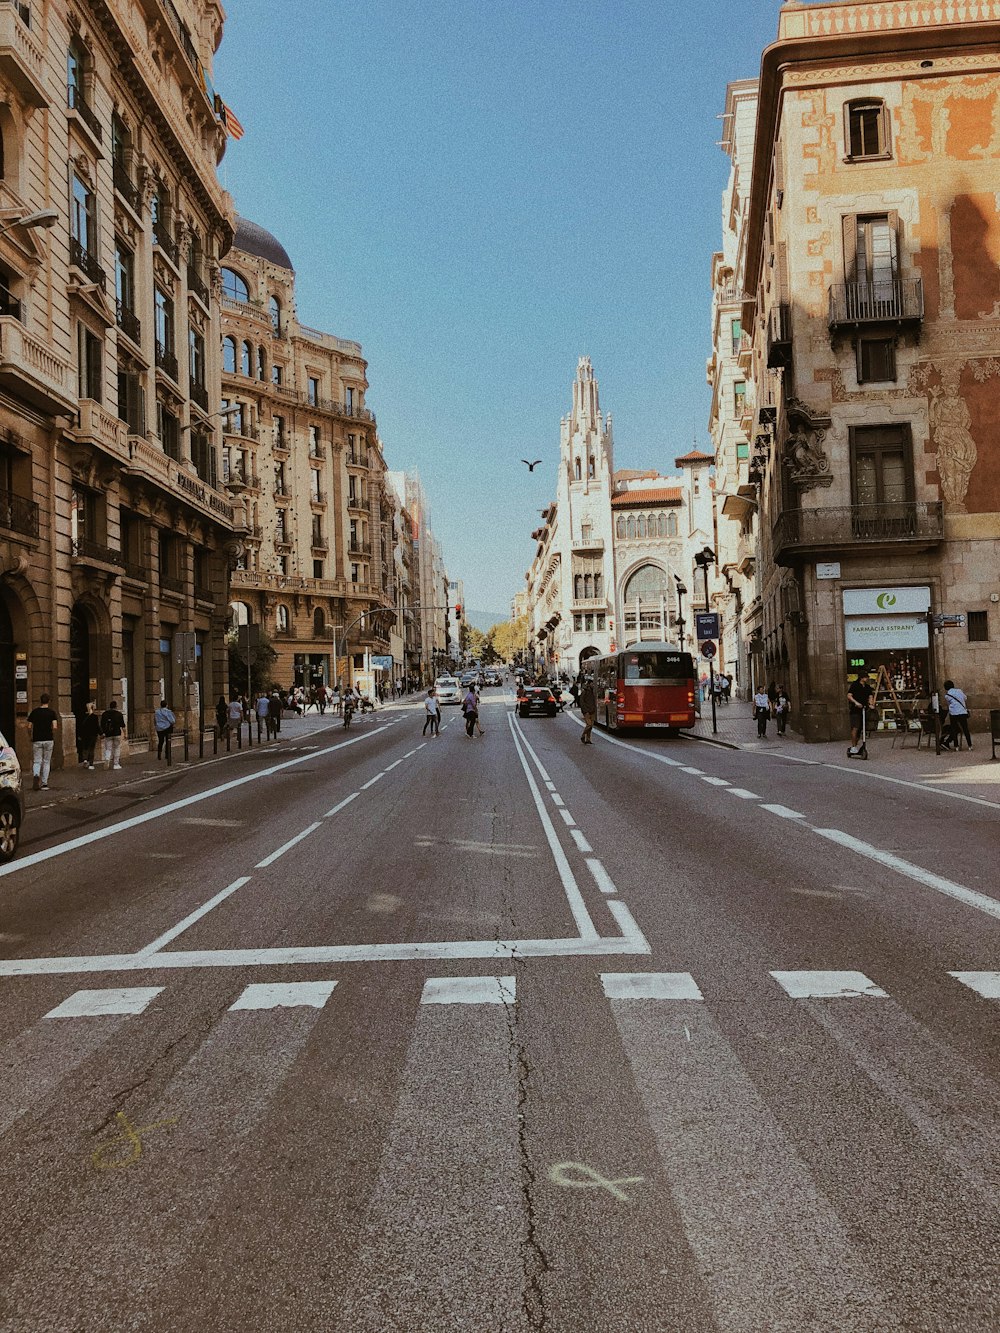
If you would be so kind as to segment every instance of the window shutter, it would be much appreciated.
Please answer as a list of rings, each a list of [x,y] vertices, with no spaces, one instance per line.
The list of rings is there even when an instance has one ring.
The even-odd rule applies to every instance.
[[[893,276],[897,279],[900,275],[899,256],[900,247],[899,243],[900,239],[899,232],[900,226],[899,213],[893,210],[887,213],[887,219],[889,234]]]
[[[847,283],[857,282],[857,215],[850,214],[843,217],[844,276]]]
[[[882,101],[879,110],[879,142],[880,152],[887,155],[891,154],[891,125],[889,107]]]
[[[787,242],[780,242],[778,248],[778,280],[779,300],[786,303],[789,299],[789,281],[787,251]]]

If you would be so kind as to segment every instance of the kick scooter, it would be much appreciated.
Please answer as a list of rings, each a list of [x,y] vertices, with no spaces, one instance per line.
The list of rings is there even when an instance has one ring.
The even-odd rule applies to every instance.
[[[868,760],[869,756],[867,751],[866,736],[867,709],[862,709],[861,734],[859,743],[856,749],[848,748],[847,757],[853,759]]]

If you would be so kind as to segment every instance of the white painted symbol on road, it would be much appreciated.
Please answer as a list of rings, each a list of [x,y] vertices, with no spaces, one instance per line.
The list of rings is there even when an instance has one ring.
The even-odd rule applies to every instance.
[[[584,1163],[570,1161],[556,1164],[549,1169],[548,1176],[553,1183],[560,1186],[585,1189],[598,1188],[605,1189],[619,1201],[628,1202],[630,1198],[620,1186],[643,1183],[645,1178],[638,1176],[610,1179],[605,1177]]]

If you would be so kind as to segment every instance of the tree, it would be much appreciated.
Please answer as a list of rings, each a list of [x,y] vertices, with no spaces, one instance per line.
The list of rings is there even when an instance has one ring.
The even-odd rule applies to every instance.
[[[478,661],[482,660],[488,636],[474,626],[467,626],[465,642],[463,646],[467,656],[473,660]]]
[[[277,654],[262,627],[257,627],[260,633],[250,648],[250,683],[254,690],[269,689],[276,683],[271,677]],[[230,692],[239,694],[248,692],[247,653],[245,629],[241,646],[239,639],[240,628],[233,627],[227,634]]]
[[[528,616],[522,616],[515,620],[497,623],[488,631],[487,640],[500,661],[508,662],[514,660],[515,654],[525,648],[529,627]]]

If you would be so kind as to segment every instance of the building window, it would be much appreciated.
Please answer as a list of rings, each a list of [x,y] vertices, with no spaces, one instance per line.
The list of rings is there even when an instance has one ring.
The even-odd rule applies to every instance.
[[[157,360],[161,362],[164,356],[173,357],[175,340],[174,319],[174,304],[172,298],[156,286],[154,296],[155,334],[157,347]]]
[[[257,347],[257,379],[263,381],[267,379],[266,370],[266,354],[265,349],[262,345]]]
[[[356,563],[351,563],[351,583],[359,583],[359,578],[360,566]]]
[[[742,331],[741,321],[738,317],[731,320],[731,330],[732,350],[734,355],[738,354],[740,350]]]
[[[884,102],[876,99],[866,99],[846,103],[848,159],[853,160],[890,157],[889,114]]]
[[[156,187],[151,199],[152,240],[154,244],[172,253],[172,257],[176,260],[176,253],[173,249],[173,243],[171,227],[171,210],[169,194],[165,186],[161,184]]]
[[[235,338],[228,336],[223,339],[223,373],[236,374],[236,369],[237,347]]]
[[[626,535],[629,540],[635,539],[636,535],[636,524],[634,515],[629,515],[627,519],[626,528]]]
[[[616,519],[616,537],[620,539],[624,539],[626,535],[626,529],[624,516],[619,515]]]
[[[589,456],[588,469],[588,478],[595,478],[595,460],[593,455]]]
[[[271,383],[276,386],[281,386],[283,382],[283,367],[275,362],[271,369]]]
[[[856,343],[857,365],[857,376],[859,384],[896,381],[895,339],[891,337],[885,338],[859,336]]]
[[[984,610],[968,611],[967,618],[968,642],[989,642],[988,612]]]
[[[318,377],[308,376],[308,401],[309,405],[316,406],[319,400],[319,382]]]
[[[205,387],[205,345],[203,336],[195,329],[189,327],[189,370],[192,386],[203,391]]]
[[[737,460],[747,460],[749,457],[749,443],[738,443],[736,447],[736,452]]]
[[[320,429],[316,424],[311,424],[307,427],[310,456],[315,457],[320,456]]]
[[[313,575],[314,579],[322,580],[324,577],[324,563],[322,559],[315,558],[317,559],[313,559]]]
[[[71,537],[75,554],[79,551],[80,543],[102,543],[104,536],[101,520],[102,514],[98,496],[94,491],[75,485],[72,490],[71,507]]]
[[[251,344],[247,341],[243,341],[241,353],[241,373],[249,379],[252,375],[252,369],[253,357]]]
[[[276,608],[276,633],[288,633],[289,627],[289,614],[287,606],[283,604],[279,604]]]
[[[667,536],[678,536],[678,518],[676,513],[670,513],[667,517]]]
[[[177,416],[158,400],[157,405],[157,415],[158,431],[163,449],[167,456],[179,462],[180,457],[180,439],[179,422]]]
[[[128,424],[129,434],[140,436],[145,434],[144,392],[140,374],[136,366],[122,357],[119,350],[118,367],[118,417]]]
[[[215,450],[210,436],[202,432],[194,431],[191,434],[191,451],[192,461],[199,477],[209,485],[215,487],[217,483],[217,466]],[[249,471],[245,467],[244,476]]]
[[[72,180],[71,223],[71,237],[85,255],[95,257],[98,249],[96,231],[96,201],[94,195],[80,178],[74,174]],[[76,262],[76,258],[71,253],[71,262]]]
[[[646,535],[646,521],[644,515],[641,514],[636,517],[636,539],[645,539]]]
[[[734,416],[738,418],[742,417],[744,413],[746,398],[746,383],[741,381],[735,383],[733,387],[734,405]]]
[[[90,62],[89,53],[79,37],[75,36],[71,39],[67,52],[67,94],[69,107],[79,110],[88,109],[85,84]]]
[[[115,263],[116,298],[118,306],[119,325],[123,325],[122,314],[135,316],[135,308],[134,254],[120,239],[116,238]],[[138,326],[135,320],[135,327],[126,327],[125,330],[134,341],[138,341]]]
[[[355,404],[354,399],[355,393],[354,388],[349,386],[345,388],[345,406],[348,413],[353,413]]]
[[[281,306],[278,298],[272,295],[269,301],[269,310],[273,332],[277,335],[280,335],[281,329]]]
[[[598,631],[604,631],[606,626],[606,618],[604,614],[598,614],[595,618],[595,626]]]
[[[228,268],[223,268],[221,272],[223,296],[244,303],[249,303],[249,291],[246,281],[238,274]]]
[[[876,508],[891,517],[902,517],[913,496],[912,453],[908,426],[853,427],[850,436],[854,503],[873,517],[877,517]],[[862,513],[860,521],[866,520]]]
[[[274,416],[272,422],[273,447],[282,448],[286,448],[285,422],[283,417],[279,416]]]
[[[102,399],[103,353],[103,339],[94,334],[87,326],[80,324],[78,328],[78,383],[79,397],[100,403]]]

